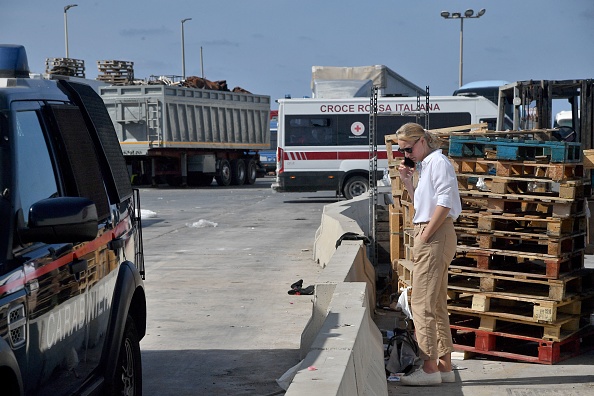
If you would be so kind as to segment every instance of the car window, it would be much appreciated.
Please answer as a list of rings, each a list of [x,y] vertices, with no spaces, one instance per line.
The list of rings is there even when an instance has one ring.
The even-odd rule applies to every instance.
[[[9,140],[8,135],[8,124],[6,114],[0,111],[0,194],[4,195],[4,191],[8,188],[9,184],[9,173],[10,165],[9,167],[8,144]]]
[[[28,212],[31,205],[39,200],[57,195],[58,190],[52,164],[47,147],[46,141],[36,111],[22,111],[16,113],[16,172],[20,202],[26,224],[28,220]]]

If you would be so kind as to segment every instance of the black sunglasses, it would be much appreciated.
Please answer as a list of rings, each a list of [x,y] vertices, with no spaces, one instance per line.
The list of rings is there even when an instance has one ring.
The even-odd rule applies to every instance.
[[[411,154],[415,145],[420,139],[420,138],[416,140],[411,147],[403,148],[398,148],[398,151],[401,153],[407,153]]]

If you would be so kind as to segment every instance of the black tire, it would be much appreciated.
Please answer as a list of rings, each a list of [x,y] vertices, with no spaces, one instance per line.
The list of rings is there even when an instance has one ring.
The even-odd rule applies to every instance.
[[[122,341],[120,345],[119,354],[115,373],[113,395],[142,396],[142,373],[141,354],[138,333],[133,318],[128,315]]]
[[[231,184],[240,186],[244,184],[246,179],[246,165],[244,159],[236,159],[231,161]]]
[[[228,161],[224,159],[220,161],[220,166],[219,173],[215,178],[216,181],[219,186],[229,186],[231,183],[231,174],[232,174],[230,165]]]
[[[254,159],[250,159],[247,165],[246,178],[246,184],[251,185],[252,185],[256,182],[257,174],[257,165],[255,160]]]
[[[365,193],[369,190],[369,185],[367,179],[361,176],[351,176],[345,183],[343,189],[343,194],[345,198],[349,200],[357,196],[361,195]]]

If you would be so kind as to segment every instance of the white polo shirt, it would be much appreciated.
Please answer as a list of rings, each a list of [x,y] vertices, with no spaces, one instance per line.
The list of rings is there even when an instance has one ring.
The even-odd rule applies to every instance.
[[[457,179],[454,169],[448,158],[442,154],[442,149],[437,149],[432,152],[421,162],[417,164],[417,170],[419,173],[419,181],[414,193],[414,205],[415,213],[413,219],[413,223],[418,223],[429,222],[434,212],[437,205],[450,208],[449,216],[456,220],[462,211]]]

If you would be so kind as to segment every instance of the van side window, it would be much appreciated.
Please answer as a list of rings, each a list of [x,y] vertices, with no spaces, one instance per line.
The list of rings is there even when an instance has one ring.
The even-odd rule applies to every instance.
[[[287,116],[286,139],[285,145],[290,146],[336,146],[336,129],[330,118],[316,118],[304,117],[298,118]]]
[[[51,160],[49,155],[47,146],[37,113],[34,111],[22,111],[16,113],[16,173],[20,202],[25,222],[28,223],[28,212],[31,205],[37,201],[57,195],[58,190]]]

